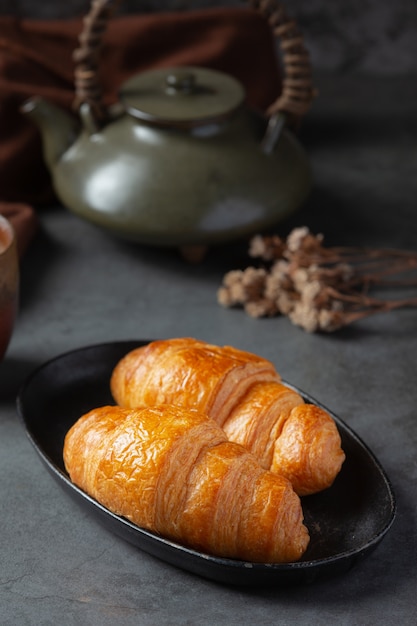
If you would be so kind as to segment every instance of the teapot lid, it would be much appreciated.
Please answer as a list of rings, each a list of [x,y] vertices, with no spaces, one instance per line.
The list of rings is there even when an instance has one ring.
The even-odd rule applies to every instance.
[[[183,66],[149,71],[133,77],[123,84],[120,91],[120,99],[123,103],[128,113],[137,118],[150,123],[169,125],[194,126],[224,119],[240,107],[245,97],[245,91],[240,82],[228,74],[207,68]]]

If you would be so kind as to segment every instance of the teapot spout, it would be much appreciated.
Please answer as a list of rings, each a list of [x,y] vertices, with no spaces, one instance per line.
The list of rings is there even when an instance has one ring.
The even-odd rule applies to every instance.
[[[79,132],[79,125],[76,120],[72,116],[62,109],[51,103],[39,97],[35,97],[25,102],[21,108],[21,112],[31,118],[40,130],[43,142],[43,153],[46,164],[51,170],[66,151],[73,143]]]

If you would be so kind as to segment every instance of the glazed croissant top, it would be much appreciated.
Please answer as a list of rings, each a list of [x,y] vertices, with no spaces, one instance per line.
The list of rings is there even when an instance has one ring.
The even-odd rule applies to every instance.
[[[129,352],[116,366],[111,377],[111,391],[116,402],[122,407],[154,406],[165,402],[188,408],[195,408],[211,417],[221,426],[230,440],[242,444],[254,454],[263,467],[288,478],[299,495],[313,494],[330,486],[339,472],[345,457],[335,422],[327,412],[317,406],[305,403],[299,394],[282,383],[280,376],[271,362],[259,356],[228,346],[220,347],[190,337],[155,341]]]
[[[109,406],[98,408],[81,417],[67,433],[64,446],[64,463],[72,481],[91,496],[118,515],[124,516],[136,524],[195,549],[218,556],[258,562],[290,562],[300,558],[309,543],[308,531],[304,525],[301,504],[289,481],[261,468],[256,460],[245,448],[228,440],[222,429],[212,420],[200,412],[169,405],[161,405],[153,408],[131,409]]]

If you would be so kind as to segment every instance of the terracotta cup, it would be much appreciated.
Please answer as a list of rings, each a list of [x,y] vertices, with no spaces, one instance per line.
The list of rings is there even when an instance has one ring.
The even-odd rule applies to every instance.
[[[19,269],[17,247],[16,239],[14,229],[8,220],[0,214],[0,360],[4,357],[12,334],[18,308],[19,282]]]

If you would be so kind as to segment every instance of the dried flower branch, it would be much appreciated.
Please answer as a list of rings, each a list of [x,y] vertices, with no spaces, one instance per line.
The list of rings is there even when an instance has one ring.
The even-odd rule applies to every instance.
[[[250,241],[249,256],[264,262],[262,267],[249,266],[244,270],[234,270],[226,274],[218,291],[218,302],[225,307],[242,306],[248,314],[254,317],[285,315],[295,324],[310,332],[332,332],[368,316],[400,308],[417,306],[417,297],[388,300],[371,297],[370,292],[373,288],[417,286],[417,277],[405,278],[403,274],[417,269],[417,253],[391,249],[371,249],[340,247],[324,247],[322,234],[314,235],[304,226],[293,230],[285,240],[275,235],[267,236],[256,235]]]

